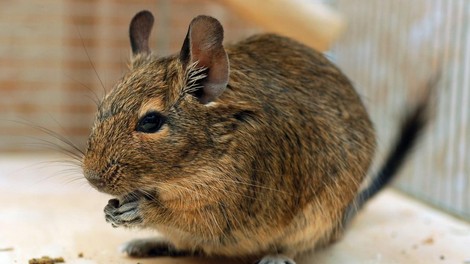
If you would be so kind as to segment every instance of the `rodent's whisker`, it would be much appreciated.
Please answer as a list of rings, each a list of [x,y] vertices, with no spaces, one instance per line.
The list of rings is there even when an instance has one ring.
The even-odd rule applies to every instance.
[[[177,184],[171,183],[163,183],[159,184],[160,188],[164,188],[163,186],[167,185],[166,191],[179,192],[178,197],[186,197],[189,199],[196,197],[192,199],[199,203],[203,200],[209,200],[214,201],[213,194],[226,194],[229,198],[231,194],[232,195],[238,196],[247,198],[252,199],[253,197],[240,193],[222,189],[203,182],[199,182],[198,180],[193,180],[191,188]],[[183,189],[189,193],[194,195],[194,197],[191,196],[182,192]],[[214,192],[207,192],[207,190],[211,190]]]
[[[246,182],[241,181],[232,179],[222,178],[220,178],[216,180],[223,181],[233,183],[241,184],[253,187],[267,190],[275,192],[277,192],[288,195],[292,195],[294,194],[285,191],[268,187],[258,184]]]
[[[81,163],[77,163],[77,161],[73,159],[59,159],[55,160],[48,160],[37,162],[36,165],[40,165],[51,164],[65,166],[73,168],[75,168],[81,171]]]
[[[99,81],[103,90],[104,94],[107,94],[106,88],[102,80],[99,75],[93,62],[92,61],[85,44],[82,37],[81,33],[78,27],[76,27],[77,32],[80,38],[82,46],[84,50],[90,64],[95,74],[95,75]]]
[[[30,143],[24,144],[28,146],[39,147],[39,146],[46,149],[57,151],[71,159],[70,162],[73,160],[78,166],[82,166],[82,156],[72,150],[65,147],[44,139],[31,137],[27,137],[40,142],[32,143]]]
[[[56,139],[68,146],[76,152],[71,152],[73,151],[68,150],[70,154],[72,154],[78,157],[81,157],[85,155],[85,153],[69,139],[55,131],[33,123],[29,121],[11,121],[13,122],[24,125],[30,127],[31,127],[44,133]],[[52,142],[42,139],[34,138],[33,136],[33,139],[35,139],[39,141],[43,141],[52,144],[52,145],[60,147],[60,149],[67,150],[62,146],[55,144]]]
[[[78,176],[76,176],[71,178],[67,181],[65,181],[65,184],[70,184],[74,183],[79,182],[87,184],[87,182],[84,177]],[[76,175],[75,173],[74,175]]]
[[[94,98],[90,96],[85,96],[88,98],[92,101],[93,101],[97,108],[98,108],[101,103],[101,99],[100,98],[94,89],[92,89],[88,86],[82,82],[81,82],[78,80],[67,74],[65,76],[72,80],[73,81],[79,84],[93,94]]]
[[[39,178],[35,181],[33,181],[33,184],[37,184],[41,182],[48,181],[52,179],[59,179],[61,183],[67,184],[74,179],[84,179],[80,176],[81,174],[81,170],[79,166],[76,166],[65,161],[44,161],[40,162],[37,162],[27,166],[22,167],[22,168],[14,173],[18,173],[24,170],[42,170],[50,167],[51,164],[61,164],[60,168],[63,168],[64,164],[68,165],[71,167],[58,170],[48,174]]]
[[[161,205],[161,201],[156,197],[155,196],[155,195],[146,190],[139,190],[140,192],[146,196],[146,198],[154,202],[156,202]]]
[[[35,129],[58,140],[59,144],[48,139],[36,137],[28,137],[36,142],[26,143],[26,145],[35,147],[39,146],[42,148],[57,151],[69,158],[65,159],[60,159],[40,161],[33,165],[45,167],[51,164],[60,165],[60,167],[65,168],[43,179],[46,180],[51,178],[58,177],[61,179],[66,179],[73,176],[74,178],[82,174],[82,159],[85,153],[70,140],[64,136],[52,130],[25,120],[19,121],[15,120],[10,121]],[[63,131],[63,129],[57,121],[51,117],[59,126]],[[71,180],[67,180],[67,182],[72,182]]]
[[[209,189],[213,191],[215,192],[213,193],[221,193],[229,195],[229,194],[247,198],[251,199],[254,197],[241,193],[224,189],[220,188],[218,188],[209,184],[202,182],[195,182],[193,183],[195,186],[199,186],[204,188],[205,189]]]
[[[173,190],[180,191],[182,190],[180,189],[183,189],[189,192],[193,192],[193,193],[197,194],[197,190],[190,189],[189,187],[183,186],[182,186],[174,183],[164,182],[166,183],[161,183],[159,186],[165,185],[173,187],[172,192]]]
[[[81,155],[84,156],[84,151],[82,150],[68,138],[57,132],[39,125],[36,125],[37,129],[39,129],[43,132],[48,134],[53,137],[59,140],[76,151]],[[57,126],[66,134],[66,129],[63,128],[63,127],[53,116],[49,114],[49,118],[54,121]]]

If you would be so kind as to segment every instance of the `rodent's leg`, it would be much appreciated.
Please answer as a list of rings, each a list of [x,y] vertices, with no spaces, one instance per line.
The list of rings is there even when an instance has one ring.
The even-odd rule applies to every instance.
[[[296,264],[294,260],[283,255],[267,255],[257,262],[255,263],[258,264]]]
[[[142,223],[142,218],[139,209],[139,200],[135,199],[126,199],[121,202],[116,199],[111,199],[105,207],[104,210],[105,214],[105,218],[107,222],[112,224],[113,227],[118,227],[122,226],[126,227],[137,226]]]
[[[126,253],[132,257],[147,257],[168,256],[175,257],[186,256],[190,256],[198,254],[197,252],[183,251],[176,249],[174,245],[162,238],[149,238],[147,239],[138,239],[132,240],[126,243],[121,247],[121,251]]]

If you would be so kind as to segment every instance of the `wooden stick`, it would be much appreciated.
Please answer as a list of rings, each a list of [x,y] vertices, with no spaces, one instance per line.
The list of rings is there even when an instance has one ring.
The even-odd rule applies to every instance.
[[[227,6],[247,19],[252,21],[269,31],[293,38],[320,51],[324,51],[330,48],[333,42],[337,39],[344,29],[344,21],[341,15],[327,6],[318,2],[311,0],[224,0]]]

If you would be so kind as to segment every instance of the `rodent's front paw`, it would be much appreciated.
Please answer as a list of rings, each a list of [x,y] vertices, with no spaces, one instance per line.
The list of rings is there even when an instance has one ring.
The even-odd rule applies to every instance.
[[[294,264],[297,263],[293,260],[285,256],[281,255],[267,255],[257,262],[255,263],[258,264]]]
[[[104,209],[106,222],[111,223],[113,227],[118,227],[122,226],[127,227],[131,227],[140,225],[142,223],[142,219],[139,208],[139,200],[134,199],[128,200],[124,199],[121,203],[118,199],[110,199]]]

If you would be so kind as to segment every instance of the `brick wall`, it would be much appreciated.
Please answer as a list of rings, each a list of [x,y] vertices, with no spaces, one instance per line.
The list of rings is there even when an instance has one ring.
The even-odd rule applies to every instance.
[[[62,94],[60,88],[62,77],[59,69],[61,68],[62,40],[60,34],[64,25],[57,21],[62,21],[64,16],[62,2],[46,1],[41,2],[19,1],[0,2],[0,147],[1,151],[22,149],[26,148],[25,142],[31,141],[26,137],[37,137],[39,132],[13,122],[21,121],[25,119],[44,122],[44,126],[51,126],[53,121],[45,117],[48,115],[59,116]]]
[[[128,24],[134,14],[144,8],[153,12],[156,18],[156,22],[152,35],[151,46],[158,54],[165,55],[179,51],[189,23],[194,16],[201,14],[207,14],[218,18],[226,29],[226,41],[231,42],[256,32],[256,28],[240,18],[215,1],[201,0],[143,0],[127,1],[123,0],[107,1],[76,0],[60,1],[47,0],[35,1],[20,0],[14,1],[0,2],[0,152],[26,152],[47,150],[44,141],[50,141],[57,145],[59,141],[36,127],[40,126],[55,131],[65,136],[83,149],[96,107],[94,102],[96,96],[102,97],[105,90],[110,90],[113,85],[126,70],[130,52],[128,36]]]

